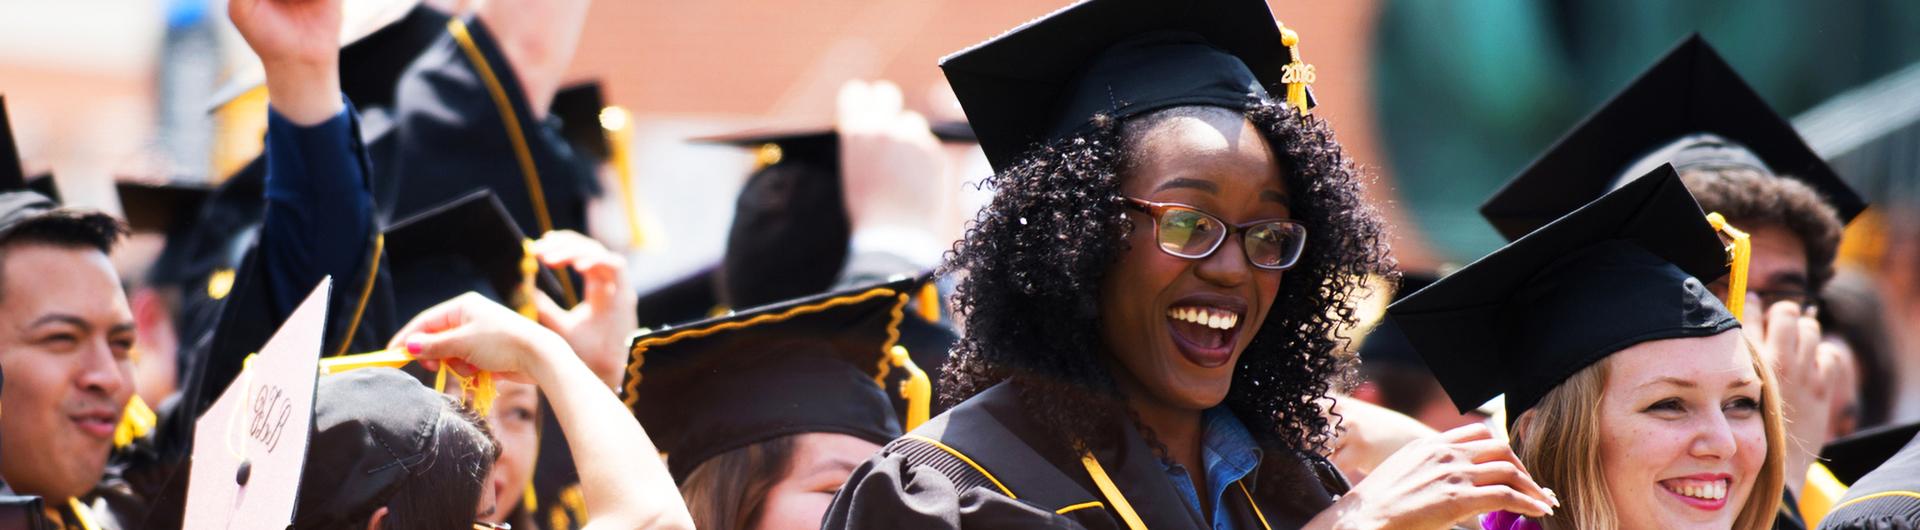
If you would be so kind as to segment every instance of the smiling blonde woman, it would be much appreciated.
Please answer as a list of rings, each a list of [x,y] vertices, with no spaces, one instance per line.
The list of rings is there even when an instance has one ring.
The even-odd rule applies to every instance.
[[[1457,406],[1465,411],[1502,393],[1512,422],[1512,447],[1538,483],[1559,493],[1562,507],[1547,518],[1496,512],[1483,522],[1488,529],[1764,529],[1772,526],[1781,503],[1785,449],[1780,396],[1770,371],[1741,333],[1739,320],[1705,286],[1734,268],[1735,286],[1745,278],[1721,238],[1723,223],[1710,222],[1669,165],[1665,166],[1535,231],[1389,308],[1389,313],[1430,366]]]

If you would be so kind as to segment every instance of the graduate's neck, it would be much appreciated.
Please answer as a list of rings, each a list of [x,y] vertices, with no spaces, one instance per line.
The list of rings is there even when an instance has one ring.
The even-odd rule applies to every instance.
[[[1205,497],[1201,451],[1202,424],[1203,410],[1190,408],[1161,399],[1124,368],[1114,364],[1115,380],[1126,397],[1127,406],[1136,415],[1141,427],[1149,431],[1167,450],[1166,456],[1186,469],[1191,480]]]

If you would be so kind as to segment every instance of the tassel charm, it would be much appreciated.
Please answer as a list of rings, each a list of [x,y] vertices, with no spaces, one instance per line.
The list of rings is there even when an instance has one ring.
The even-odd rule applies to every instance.
[[[1313,104],[1309,89],[1309,85],[1317,81],[1317,76],[1314,65],[1305,63],[1301,58],[1298,35],[1294,30],[1282,26],[1280,31],[1282,35],[1282,44],[1289,50],[1291,61],[1282,69],[1282,82],[1286,87],[1286,98],[1287,104],[1296,108],[1300,115],[1305,116],[1310,114]]]

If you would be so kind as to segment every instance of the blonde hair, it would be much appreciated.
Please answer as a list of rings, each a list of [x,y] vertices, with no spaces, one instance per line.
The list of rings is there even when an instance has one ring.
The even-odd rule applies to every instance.
[[[1609,372],[1610,359],[1604,359],[1576,373],[1551,391],[1515,423],[1511,445],[1531,476],[1541,486],[1556,491],[1562,503],[1554,516],[1539,520],[1544,530],[1614,530],[1620,527],[1613,501],[1608,495],[1600,454],[1600,417],[1598,408]],[[1767,444],[1766,457],[1750,493],[1735,521],[1733,530],[1768,530],[1779,512],[1785,480],[1784,475],[1785,438],[1782,411],[1777,383],[1758,350],[1741,334],[1741,342],[1762,382],[1760,406]]]

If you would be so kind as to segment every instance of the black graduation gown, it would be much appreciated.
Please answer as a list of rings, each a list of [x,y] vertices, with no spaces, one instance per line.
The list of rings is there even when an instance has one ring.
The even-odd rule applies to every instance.
[[[1023,413],[1015,387],[1003,383],[982,392],[891,443],[856,470],[834,500],[823,523],[823,529],[914,528],[1023,528],[1038,527],[1102,529],[1127,527],[1083,465],[1073,456],[1046,449],[1039,428]],[[1239,528],[1296,529],[1332,504],[1335,496],[1348,490],[1345,481],[1328,460],[1314,455],[1269,452],[1261,463],[1260,478],[1248,477],[1222,496]],[[1122,446],[1095,448],[1094,456],[1148,529],[1210,528],[1199,511],[1187,505],[1145,442],[1137,435],[1128,435]]]
[[[1820,523],[1820,530],[1884,530],[1920,528],[1920,438],[1914,438],[1902,449],[1878,468],[1868,473],[1851,486]]]

